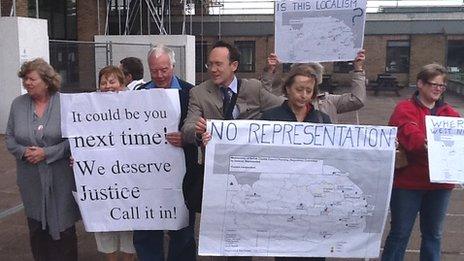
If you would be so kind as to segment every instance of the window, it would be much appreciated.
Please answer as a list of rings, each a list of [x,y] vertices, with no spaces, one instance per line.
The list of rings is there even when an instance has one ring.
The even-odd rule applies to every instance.
[[[334,68],[334,73],[348,73],[353,70],[353,62],[351,61],[349,62],[334,62],[334,65],[333,70]]]
[[[464,68],[464,40],[450,40],[449,42],[448,40],[447,57],[447,67],[449,68],[450,72],[463,72]]]
[[[203,73],[207,71],[205,65],[207,62],[207,50],[208,50],[207,46],[208,46],[206,41],[198,41],[200,42],[196,42],[195,49],[195,69],[197,73]]]
[[[236,40],[235,45],[240,52],[241,56],[238,71],[241,72],[254,72],[255,70],[255,42],[253,41],[237,41]]]
[[[408,41],[387,41],[386,66],[386,72],[395,73],[408,73],[409,71],[410,42]]]
[[[282,67],[283,69],[283,71],[284,73],[288,73],[292,67],[293,63],[283,63]]]
[[[76,0],[57,1],[47,0],[43,0],[39,2],[39,17],[47,20],[48,24],[48,32],[50,39],[77,40],[77,29],[76,6]],[[36,16],[36,1],[28,0],[28,14],[31,18]]]

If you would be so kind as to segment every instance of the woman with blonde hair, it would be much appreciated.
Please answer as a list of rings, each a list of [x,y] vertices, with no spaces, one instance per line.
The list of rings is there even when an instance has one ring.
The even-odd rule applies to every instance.
[[[9,151],[16,158],[17,168],[17,182],[23,202],[29,230],[30,243],[34,260],[77,260],[77,241],[75,223],[80,217],[78,209],[71,192],[75,189],[74,175],[69,164],[70,148],[68,140],[61,136],[60,101],[59,89],[61,81],[60,77],[49,64],[42,59],[39,58],[23,63],[18,74],[22,81],[27,93],[14,99],[11,106],[6,133],[6,144]]]

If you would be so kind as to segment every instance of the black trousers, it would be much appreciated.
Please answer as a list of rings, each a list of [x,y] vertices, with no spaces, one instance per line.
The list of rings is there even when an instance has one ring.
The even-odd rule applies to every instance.
[[[77,238],[75,226],[73,226],[60,233],[60,240],[53,240],[49,234],[48,229],[44,230],[42,228],[41,222],[30,218],[27,218],[29,230],[30,242],[33,257],[35,261],[77,261]]]

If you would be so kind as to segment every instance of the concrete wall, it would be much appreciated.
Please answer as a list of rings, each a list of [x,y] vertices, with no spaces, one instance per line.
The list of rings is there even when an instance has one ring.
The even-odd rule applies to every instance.
[[[0,100],[0,133],[5,133],[6,126],[11,103],[14,98],[25,92],[22,86],[21,81],[17,75],[20,65],[24,62],[39,57],[49,61],[49,43],[47,27],[47,21],[42,19],[38,19],[19,17],[0,17],[0,92],[3,96]]]

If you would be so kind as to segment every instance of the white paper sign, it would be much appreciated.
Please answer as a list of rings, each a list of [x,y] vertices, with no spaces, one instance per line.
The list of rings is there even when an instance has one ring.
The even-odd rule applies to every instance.
[[[199,255],[252,256],[280,256],[373,258],[379,255],[381,239],[387,214],[393,177],[396,127],[336,125],[305,123],[258,121],[208,121],[208,129],[213,137],[206,149],[205,175],[199,248]]]
[[[428,149],[429,172],[431,182],[438,183],[456,183],[454,184],[464,183],[464,118],[433,116],[426,116],[427,139]]]
[[[182,180],[186,170],[183,150],[168,144],[165,134],[178,131],[180,116],[179,94],[177,90],[161,90],[156,89],[133,92],[69,94],[61,94],[62,134],[69,139],[74,162],[74,170],[77,192],[75,196],[81,212],[86,230],[90,232],[100,231],[155,230],[163,229],[176,230],[186,226],[188,222],[188,212],[185,206],[182,191]]]
[[[355,59],[357,51],[362,50],[365,24],[366,0],[281,0],[275,2],[275,50],[279,58],[283,62],[293,63],[337,61],[350,61]]]

